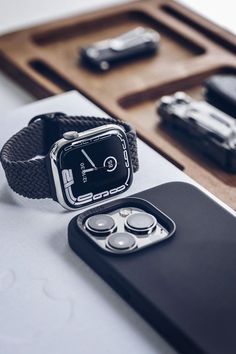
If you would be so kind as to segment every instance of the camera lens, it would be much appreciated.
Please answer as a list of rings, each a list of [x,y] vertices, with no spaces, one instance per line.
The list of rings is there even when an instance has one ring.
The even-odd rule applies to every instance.
[[[97,214],[99,215],[95,215],[88,218],[85,224],[87,229],[91,231],[94,234],[102,236],[112,233],[116,227],[115,223],[112,217],[108,215],[104,214]]]
[[[128,230],[134,232],[132,233],[141,234],[148,234],[152,232],[156,226],[157,221],[153,215],[143,212],[139,212],[128,216],[125,222],[125,225]]]
[[[123,232],[119,232],[121,233],[116,233],[111,235],[108,239],[108,244],[111,248],[119,250],[125,250],[130,249],[134,247],[136,243],[134,236],[131,235],[131,234]]]

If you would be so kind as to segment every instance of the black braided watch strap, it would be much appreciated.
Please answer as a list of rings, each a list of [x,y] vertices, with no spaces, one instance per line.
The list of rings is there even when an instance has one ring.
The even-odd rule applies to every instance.
[[[45,155],[47,155],[52,144],[63,137],[63,133],[72,130],[80,132],[93,128],[107,124],[117,124],[123,127],[126,133],[134,172],[138,170],[139,166],[137,150],[137,143],[136,134],[130,125],[122,121],[111,118],[88,117],[82,116],[68,116],[62,113],[51,113],[34,117],[30,122],[29,125],[21,130],[8,140],[3,147],[0,156],[2,165],[5,171],[6,177],[9,184],[12,189],[19,194],[25,197],[36,199],[52,197],[46,163]]]

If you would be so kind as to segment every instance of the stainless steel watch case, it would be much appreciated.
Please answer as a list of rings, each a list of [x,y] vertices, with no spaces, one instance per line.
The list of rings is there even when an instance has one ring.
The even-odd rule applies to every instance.
[[[76,207],[70,206],[65,197],[63,191],[64,187],[60,179],[60,172],[59,155],[63,148],[71,145],[75,145],[79,143],[83,140],[87,140],[96,137],[103,137],[112,133],[117,135],[122,132],[123,136],[127,137],[125,131],[121,126],[114,124],[108,124],[93,128],[83,132],[69,131],[64,133],[62,138],[54,143],[51,148],[47,156],[47,164],[52,195],[53,199],[66,209],[69,210],[76,210],[91,204],[89,203]],[[133,178],[133,174],[132,163],[131,158],[128,152],[127,157],[130,168],[130,186],[132,182]],[[127,150],[129,150],[127,138],[126,139]]]

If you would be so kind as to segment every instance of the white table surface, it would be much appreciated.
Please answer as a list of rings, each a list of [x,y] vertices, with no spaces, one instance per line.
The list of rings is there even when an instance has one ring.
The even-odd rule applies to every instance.
[[[174,353],[170,346],[107,285],[70,250],[67,241],[67,224],[77,212],[67,212],[56,203],[49,200],[31,200],[18,196],[8,187],[3,170],[0,168],[0,313],[0,353],[9,354],[63,354],[110,353],[114,354],[127,353],[145,354],[158,353]],[[53,111],[63,111],[69,114],[84,114],[105,116],[103,112],[75,91],[27,105],[3,116],[0,140],[0,148],[10,136],[27,124],[30,117],[41,113]],[[192,182],[189,178],[145,144],[139,140],[140,169],[135,175],[133,185],[123,196],[132,194],[156,185],[174,180]]]
[[[0,167],[0,325],[0,354],[100,354],[108,353],[115,354],[126,353],[145,354],[160,353],[171,354],[175,351],[102,280],[70,250],[67,241],[67,224],[77,212],[67,212],[55,202],[50,200],[32,200],[18,196],[8,187],[3,170]],[[63,111],[68,114],[75,114],[105,116],[103,112],[77,92],[74,91],[27,105],[3,116],[0,140],[0,149],[8,138],[27,124],[30,118],[41,113],[56,111]],[[127,196],[163,183],[174,181],[180,181],[197,184],[143,142],[139,140],[138,145],[140,164],[140,170],[135,174],[132,186],[123,196]]]

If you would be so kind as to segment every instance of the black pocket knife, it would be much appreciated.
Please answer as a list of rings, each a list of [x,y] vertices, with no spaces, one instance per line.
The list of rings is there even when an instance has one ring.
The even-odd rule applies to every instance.
[[[160,37],[159,33],[151,29],[140,27],[138,27],[117,37],[108,39],[94,43],[86,47],[80,48],[80,58],[82,63],[100,71],[105,71],[109,70],[112,65],[116,63],[119,63],[128,59],[134,59],[143,56],[155,54],[155,52],[159,49]]]

